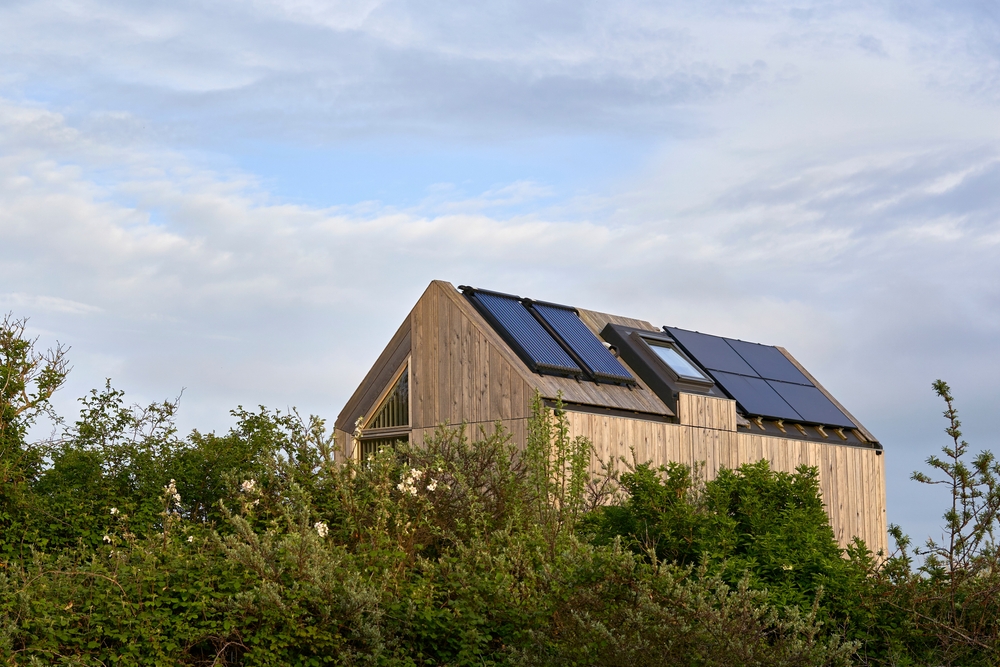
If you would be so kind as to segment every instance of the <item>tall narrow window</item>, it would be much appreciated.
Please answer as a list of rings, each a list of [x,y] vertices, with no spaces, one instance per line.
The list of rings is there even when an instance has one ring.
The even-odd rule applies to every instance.
[[[403,371],[393,388],[384,400],[372,419],[365,429],[378,429],[404,427],[409,425],[409,401],[408,366]]]

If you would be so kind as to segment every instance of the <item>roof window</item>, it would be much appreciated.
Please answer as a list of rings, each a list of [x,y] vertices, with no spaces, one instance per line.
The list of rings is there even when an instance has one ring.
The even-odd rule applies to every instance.
[[[660,360],[662,360],[678,377],[687,379],[708,381],[708,378],[676,350],[673,346],[667,345],[661,342],[646,339],[645,341]]]

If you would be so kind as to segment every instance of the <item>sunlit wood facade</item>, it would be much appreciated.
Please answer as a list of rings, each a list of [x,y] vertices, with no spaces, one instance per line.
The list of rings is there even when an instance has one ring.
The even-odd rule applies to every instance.
[[[737,413],[735,401],[680,392],[673,410],[640,380],[633,386],[602,384],[533,373],[463,295],[449,283],[436,280],[430,284],[340,414],[335,425],[338,443],[346,456],[358,457],[378,443],[404,437],[419,444],[440,425],[465,425],[471,436],[500,422],[518,444],[524,443],[531,402],[536,391],[549,402],[562,395],[572,434],[586,436],[594,443],[595,460],[627,455],[634,449],[639,461],[704,463],[706,476],[713,477],[721,467],[734,467],[766,458],[775,470],[790,471],[803,464],[818,468],[822,493],[836,538],[843,546],[858,536],[874,550],[886,549],[885,470],[881,446],[861,425],[848,436],[799,427],[801,438],[789,427],[748,420]],[[649,322],[582,310],[578,315],[596,335],[609,323],[657,331]],[[399,404],[402,400],[409,402],[405,418]],[[359,419],[362,438],[353,437]],[[405,399],[399,388],[406,385]]]

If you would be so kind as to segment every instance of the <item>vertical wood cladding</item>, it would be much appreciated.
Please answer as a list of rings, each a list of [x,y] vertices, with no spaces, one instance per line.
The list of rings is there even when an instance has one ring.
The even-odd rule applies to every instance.
[[[479,326],[478,316],[457,292],[451,293],[433,282],[410,314],[413,343],[411,358],[411,377],[413,401],[413,429],[433,429],[440,424],[479,423],[526,418],[533,391],[516,365],[521,363],[492,330]]]
[[[698,427],[719,429],[729,431],[736,431],[737,425],[736,418],[735,401],[727,399],[681,392],[678,396],[678,419],[681,424]]]
[[[651,461],[655,467],[673,460],[691,465],[704,461],[706,479],[713,479],[721,467],[732,468],[766,459],[774,470],[792,472],[801,464],[818,468],[821,493],[837,540],[844,547],[857,535],[873,550],[887,550],[884,458],[873,449],[762,436],[736,431],[727,418],[723,424],[726,428],[710,428],[702,425],[669,424],[569,411],[570,436],[585,436],[594,443],[595,453],[593,469],[597,470],[597,461],[624,456],[630,461],[634,449],[637,462]]]
[[[673,417],[673,412],[642,383],[633,388],[591,383],[533,373],[450,283],[432,281],[389,346],[336,423],[338,441],[348,449],[356,413],[365,412],[385,388],[398,364],[400,351],[410,353],[411,442],[422,443],[442,424],[465,424],[470,439],[492,431],[497,420],[520,447],[526,441],[526,424],[535,390],[549,400],[561,392],[566,402]],[[772,437],[739,428],[733,400],[682,393],[678,396],[677,424],[568,410],[571,436],[587,436],[595,446],[594,470],[598,461],[624,456],[660,465],[672,460],[689,464],[704,462],[707,478],[713,478],[721,467],[733,468],[766,458],[774,470],[792,472],[801,464],[817,467],[822,495],[838,542],[845,546],[857,535],[874,550],[887,549],[884,458],[871,449]],[[593,328],[621,318],[583,310],[580,317]],[[649,323],[628,320],[651,329]]]

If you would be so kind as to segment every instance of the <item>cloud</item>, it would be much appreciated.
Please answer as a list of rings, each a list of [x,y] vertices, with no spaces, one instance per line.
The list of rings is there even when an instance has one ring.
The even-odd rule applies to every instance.
[[[936,445],[937,407],[927,386],[944,376],[968,404],[971,439],[986,437],[1000,383],[988,370],[1000,366],[997,249],[1000,238],[1000,131],[996,121],[1000,53],[996,12],[982,3],[673,3],[501,2],[481,7],[402,2],[145,3],[25,0],[0,6],[0,281],[0,305],[31,317],[37,332],[73,345],[75,372],[66,405],[110,374],[142,400],[185,393],[184,426],[222,428],[234,404],[296,405],[332,418],[429,280],[440,278],[787,346],[886,442],[895,487]],[[282,194],[265,167],[248,170],[241,160],[255,141],[346,155],[374,153],[380,197],[317,195],[309,206]],[[488,172],[482,179],[407,173],[415,197],[403,197],[393,165],[401,154],[418,163],[458,144],[470,155],[454,172]],[[480,155],[499,146],[518,156],[502,176],[494,176]],[[615,146],[616,141],[634,145],[626,161],[603,148],[571,151],[558,163],[560,146]],[[919,525],[926,507],[919,499],[894,512]],[[528,165],[558,164],[563,180],[539,178]]]
[[[49,312],[74,315],[99,314],[104,311],[100,308],[87,304],[51,296],[43,295],[32,295],[21,293],[0,294],[0,308],[4,308],[11,312]]]
[[[458,9],[453,4],[397,2],[331,3],[298,2],[132,3],[76,0],[56,4],[27,0],[0,8],[0,49],[7,74],[0,82],[11,96],[51,100],[84,115],[95,106],[110,111],[128,110],[153,121],[144,132],[196,144],[240,141],[249,131],[311,143],[391,132],[453,141],[458,138],[515,137],[561,132],[675,133],[684,108],[752,91],[769,91],[812,60],[836,58],[847,51],[906,57],[941,85],[953,80],[966,91],[988,96],[999,67],[988,11],[966,5],[916,12],[881,10],[858,4],[790,6],[786,3],[661,3],[499,2],[486,7]]]
[[[248,355],[274,342],[281,329],[320,322],[323,329],[376,353],[379,342],[352,330],[355,313],[389,332],[429,279],[442,277],[637,315],[815,350],[843,350],[849,343],[832,341],[830,336],[857,339],[856,328],[890,337],[907,328],[937,329],[951,289],[963,292],[970,326],[987,336],[997,324],[974,314],[995,298],[993,255],[1000,235],[999,166],[997,146],[882,153],[808,165],[773,160],[767,168],[719,183],[715,193],[663,199],[657,176],[639,191],[609,196],[610,217],[567,200],[539,206],[535,214],[505,214],[503,207],[551,197],[552,191],[534,183],[515,183],[451,202],[444,187],[415,208],[374,205],[316,208],[275,202],[251,175],[209,171],[177,153],[100,143],[48,111],[7,103],[0,119],[13,143],[0,146],[0,209],[4,238],[2,272],[19,305],[112,319],[130,328],[246,342]],[[903,294],[925,302],[920,310],[894,308],[886,319],[884,299]],[[913,347],[897,346],[894,353],[915,358],[925,353],[926,336],[908,335]],[[126,163],[131,177],[100,184],[107,163]],[[330,367],[320,375],[358,374],[364,362]],[[882,362],[864,354],[845,370]],[[638,203],[655,208],[657,215],[629,212]],[[281,384],[276,377],[262,378],[257,387]],[[871,350],[884,349],[885,339],[871,339]],[[320,335],[302,333],[321,346]]]

